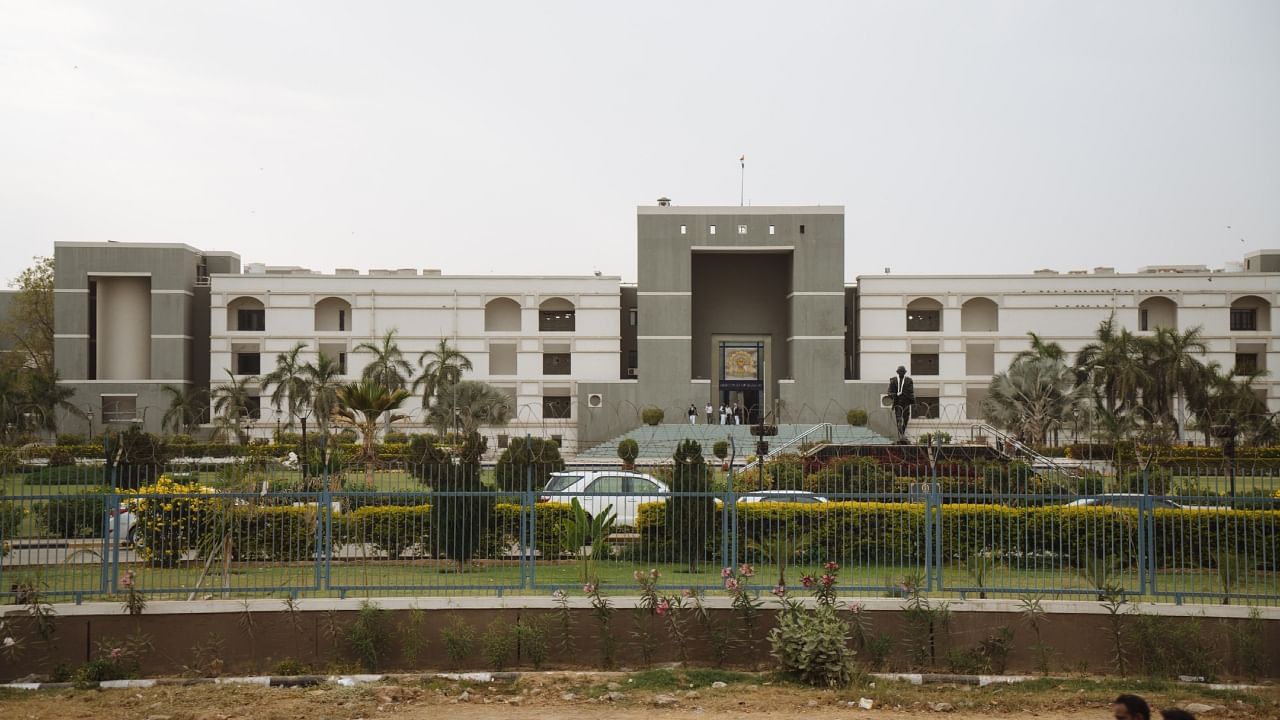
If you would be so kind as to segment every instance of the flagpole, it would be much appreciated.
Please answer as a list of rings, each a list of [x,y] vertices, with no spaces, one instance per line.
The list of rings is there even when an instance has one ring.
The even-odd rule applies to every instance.
[[[744,200],[745,194],[744,195],[745,181],[745,155],[740,156],[740,206],[744,206],[745,204]]]

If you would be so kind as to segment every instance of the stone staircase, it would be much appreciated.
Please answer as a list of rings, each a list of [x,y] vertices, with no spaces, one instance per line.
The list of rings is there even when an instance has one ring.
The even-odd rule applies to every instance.
[[[714,442],[732,437],[736,446],[738,462],[742,462],[747,455],[754,454],[756,436],[751,435],[751,425],[695,425],[671,423],[652,426],[643,426],[579,453],[576,457],[577,463],[603,462],[618,462],[617,447],[623,439],[634,439],[639,446],[638,463],[658,461],[670,459],[679,443],[686,439],[693,439],[701,444],[704,454],[710,458]],[[853,445],[888,445],[890,441],[866,428],[846,425],[833,425],[831,431],[831,443]],[[814,424],[783,424],[777,426],[777,435],[766,438],[771,448],[775,448],[812,429]]]

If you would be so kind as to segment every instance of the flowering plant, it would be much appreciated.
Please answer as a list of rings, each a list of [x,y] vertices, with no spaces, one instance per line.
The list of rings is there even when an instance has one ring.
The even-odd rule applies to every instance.
[[[817,578],[806,574],[802,579],[803,587],[812,590],[817,601],[816,607],[806,608],[800,600],[791,597],[783,585],[776,586],[773,592],[783,606],[778,623],[769,635],[773,655],[779,662],[783,672],[805,683],[822,686],[839,687],[847,685],[852,680],[852,660],[854,652],[849,645],[849,623],[838,613],[835,590],[839,563],[829,562],[823,565],[823,574]],[[861,609],[861,605],[855,605],[855,619]]]
[[[209,523],[217,508],[218,501],[213,488],[196,483],[182,483],[162,474],[154,484],[140,488],[136,491],[137,496],[125,501],[135,515],[142,547],[138,551],[141,556],[153,565],[169,567],[179,561],[197,543],[200,534]]]
[[[139,589],[135,574],[132,570],[128,570],[119,583],[126,589],[126,597],[124,605],[124,609],[129,615],[141,615],[146,605],[146,600],[143,594]]]

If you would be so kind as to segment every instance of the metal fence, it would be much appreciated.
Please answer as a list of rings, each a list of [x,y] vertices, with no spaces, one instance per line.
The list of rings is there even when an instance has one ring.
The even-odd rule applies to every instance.
[[[1268,465],[1232,467],[1237,492],[1230,496],[1225,473],[1215,465],[1060,470],[989,461],[884,464],[868,458],[790,458],[740,471],[716,464],[656,465],[625,472],[616,465],[594,467],[453,465],[322,468],[314,475],[273,462],[176,463],[144,469],[135,478],[89,466],[8,468],[0,498],[0,594],[20,604],[36,590],[44,597],[78,602],[122,597],[131,587],[151,598],[468,594],[544,594],[598,580],[612,595],[635,592],[634,572],[660,570],[660,588],[723,589],[722,569],[752,565],[751,584],[761,592],[822,576],[824,563],[839,562],[842,593],[899,596],[917,591],[941,597],[1107,599],[1280,605],[1280,483]]]

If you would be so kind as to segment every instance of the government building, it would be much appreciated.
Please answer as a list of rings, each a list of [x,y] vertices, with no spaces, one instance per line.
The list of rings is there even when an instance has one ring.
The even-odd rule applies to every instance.
[[[705,406],[739,405],[744,423],[843,424],[848,409],[867,409],[872,430],[886,437],[895,433],[880,399],[896,366],[906,365],[915,379],[914,433],[940,429],[963,436],[982,424],[981,402],[991,378],[1028,346],[1028,331],[1075,352],[1108,316],[1136,333],[1201,326],[1212,359],[1227,367],[1277,368],[1274,316],[1280,289],[1280,251],[1261,251],[1221,268],[1155,265],[1124,274],[1111,268],[1042,270],[1016,275],[873,274],[844,277],[844,212],[841,206],[773,207],[678,207],[666,199],[637,209],[637,277],[634,285],[611,275],[565,276],[446,275],[439,269],[406,268],[318,271],[243,262],[236,252],[200,250],[180,244],[58,243],[55,247],[55,361],[62,381],[99,424],[134,422],[158,432],[170,400],[164,386],[209,388],[233,379],[258,378],[274,369],[276,356],[301,342],[307,359],[328,354],[353,381],[372,356],[356,348],[394,330],[399,347],[411,362],[444,339],[471,360],[466,378],[487,382],[512,397],[515,418],[505,426],[484,429],[492,449],[524,434],[557,438],[570,456],[637,428],[643,407],[661,407],[667,423],[684,422],[691,404],[703,424]],[[249,418],[254,435],[267,436],[287,421],[268,401],[273,389],[254,382]],[[420,402],[414,399],[406,431],[423,430]],[[1256,385],[1276,409],[1275,380],[1266,376]],[[66,417],[65,432],[90,431],[86,419]]]

